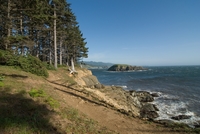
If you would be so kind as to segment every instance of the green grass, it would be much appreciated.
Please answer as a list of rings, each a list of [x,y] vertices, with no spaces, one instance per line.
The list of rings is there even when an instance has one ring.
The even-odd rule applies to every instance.
[[[48,109],[45,105],[38,103],[31,99],[26,97],[27,93],[23,90],[22,90],[17,93],[12,92],[5,89],[1,89],[4,90],[0,92],[0,125],[0,132],[4,133],[19,134],[25,134],[42,133],[46,134],[54,132],[52,124],[50,124],[48,118],[52,112]]]
[[[79,134],[87,134],[85,133],[91,134],[89,133],[94,134],[109,134],[114,133],[110,131],[109,132],[107,128],[100,128],[98,127],[98,123],[95,121],[86,117],[86,115],[79,113],[80,112],[76,109],[72,108],[68,107],[70,108],[66,108],[62,110],[61,114],[63,118],[66,118],[70,120],[72,122],[67,126],[66,131],[66,133],[71,132],[73,132]]]
[[[0,87],[4,87],[4,84],[1,80],[0,83]]]
[[[58,108],[60,104],[59,103],[58,101],[57,101],[46,93],[45,92],[43,89],[32,89],[29,91],[29,95],[34,98],[38,98],[37,97],[43,98],[43,102],[47,103],[51,108]]]
[[[67,132],[71,132],[83,134],[87,133],[98,134],[104,134],[111,133],[105,128],[101,129],[101,131],[99,131],[98,123],[95,121],[86,117],[86,115],[81,114],[78,110],[70,107],[64,108],[60,110],[62,111],[58,112],[63,118],[64,118],[71,121],[71,125],[67,125],[65,132],[66,130],[66,134]],[[50,107],[54,109],[55,108],[59,108],[60,106],[59,102],[50,96],[41,89],[32,89],[29,91],[29,95],[34,98],[42,98],[44,102],[50,106]]]
[[[29,91],[29,95],[34,98],[39,97],[45,97],[46,96],[46,92],[45,94],[44,90],[40,89],[32,89]]]
[[[131,66],[127,64],[114,64],[119,67],[120,66]]]
[[[60,78],[59,83],[61,83],[69,85],[73,85],[77,84],[74,79],[74,78],[69,76],[68,73],[69,75],[68,67],[61,67],[56,70],[51,70],[51,73],[55,74],[56,77],[59,70],[59,73],[60,71],[59,76],[61,79]]]
[[[169,127],[174,131],[179,132],[191,133],[196,134],[194,133],[199,134],[200,134],[200,128],[192,128],[187,125],[183,123],[173,123],[166,126]]]
[[[60,105],[58,101],[54,99],[50,96],[46,98],[45,101],[50,107],[54,108],[58,108]]]
[[[0,81],[3,81],[4,80],[4,76],[2,75],[0,75]]]
[[[0,75],[0,87],[3,87],[4,85],[4,81],[3,83],[4,77],[3,75]]]
[[[45,92],[42,89],[43,85],[39,84],[35,84],[31,85],[30,83],[22,82],[28,78],[28,77],[34,79],[40,80],[44,79],[32,74],[19,70],[15,69],[12,67],[0,66],[0,74],[6,75],[0,80],[0,83],[4,83],[0,87],[0,133],[11,134],[42,134],[57,133],[54,129],[54,127],[49,121],[53,112],[48,107],[49,104],[40,103],[40,101],[36,101],[30,97],[29,98],[30,95],[35,97],[39,96],[43,98],[47,96]],[[31,87],[32,90],[30,90]]]
[[[52,119],[56,122],[62,122],[62,119],[66,127],[62,128],[63,133],[69,133],[84,134],[88,133],[93,134],[106,134],[111,133],[108,129],[99,127],[98,123],[79,112],[78,110],[60,103],[62,99],[58,98],[54,91],[52,86],[47,83],[44,78],[35,75],[12,67],[4,66],[0,66],[0,74],[3,74],[2,80],[3,86],[0,86],[0,133],[11,134],[56,134],[61,130],[59,125],[53,124]],[[59,70],[59,77],[62,78],[61,83],[67,81],[67,85],[75,84],[73,78],[67,76],[66,73],[68,73],[67,68],[60,68],[56,71],[52,70],[51,71],[56,74],[57,74]],[[70,122],[68,124],[64,122]],[[59,118],[54,119],[58,116]]]

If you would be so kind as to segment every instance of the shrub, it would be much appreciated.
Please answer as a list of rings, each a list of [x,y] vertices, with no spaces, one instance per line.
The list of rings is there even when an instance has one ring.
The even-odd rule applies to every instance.
[[[43,65],[49,70],[56,70],[54,66],[50,64],[46,63],[48,62],[43,62]]]
[[[42,62],[37,58],[30,55],[26,57],[24,56],[20,56],[18,60],[19,61],[19,65],[21,69],[27,72],[30,72],[39,76],[43,76],[48,77],[48,73],[46,68]]]
[[[39,76],[43,76],[48,77],[48,74],[46,66],[37,58],[33,56],[30,55],[22,56],[15,55],[8,51],[6,51],[0,50],[0,65],[5,65],[19,67],[24,71],[29,72],[35,74]]]
[[[8,51],[0,50],[0,65],[8,65],[9,63],[9,61],[13,61],[15,57],[13,54]]]

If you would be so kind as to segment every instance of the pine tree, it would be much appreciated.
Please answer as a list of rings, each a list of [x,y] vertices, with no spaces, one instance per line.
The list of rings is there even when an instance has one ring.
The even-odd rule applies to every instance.
[[[57,63],[61,64],[66,63],[73,66],[81,57],[87,57],[88,48],[86,47],[86,43],[80,30],[77,22],[76,17],[72,11],[69,4],[64,0],[25,0],[27,1],[19,0],[0,0],[0,49],[8,50],[13,50],[13,53],[19,55],[25,55],[30,54],[39,58],[43,61],[51,63],[54,63],[55,68],[57,67]]]

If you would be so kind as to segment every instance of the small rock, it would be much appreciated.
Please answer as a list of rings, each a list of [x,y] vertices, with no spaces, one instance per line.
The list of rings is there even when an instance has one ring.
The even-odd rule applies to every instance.
[[[148,103],[144,105],[141,109],[141,110],[148,111],[156,111],[158,110],[154,108],[157,107],[153,104]]]
[[[156,105],[153,104],[153,106],[155,110],[155,111],[159,111],[159,110]]]
[[[175,123],[171,120],[164,119],[162,120],[156,120],[155,122],[166,125],[170,125]]]
[[[145,118],[151,119],[155,119],[155,118],[159,117],[158,113],[154,111],[141,111],[140,113],[140,117]]]
[[[192,117],[188,115],[177,115],[179,116],[174,116],[170,118],[176,120],[191,119],[190,118]]]
[[[135,97],[136,95],[136,91],[134,90],[130,90],[129,92],[131,96]]]
[[[141,102],[150,102],[154,101],[154,99],[152,95],[148,92],[144,91],[138,91],[140,92],[136,92],[136,96],[138,96],[138,100]]]
[[[196,128],[200,128],[200,120],[196,122],[194,124],[195,129]]]
[[[102,84],[98,83],[94,85],[95,88],[100,89],[102,88]]]
[[[146,104],[141,108],[140,112],[140,116],[143,118],[155,119],[155,118],[159,117],[158,113],[156,112],[157,110],[155,107],[155,105],[147,103],[148,104]]]
[[[86,101],[82,100],[78,103],[81,104],[86,103],[84,102]]]
[[[159,97],[159,94],[157,93],[152,93],[151,95],[154,97]]]

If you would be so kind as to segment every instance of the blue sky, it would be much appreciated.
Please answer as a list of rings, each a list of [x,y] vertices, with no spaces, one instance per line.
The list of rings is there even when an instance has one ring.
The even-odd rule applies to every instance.
[[[67,0],[71,5],[71,9],[75,14],[81,30],[89,48],[88,58],[83,61],[96,61],[127,64],[147,66],[172,65],[200,65],[200,0]]]

